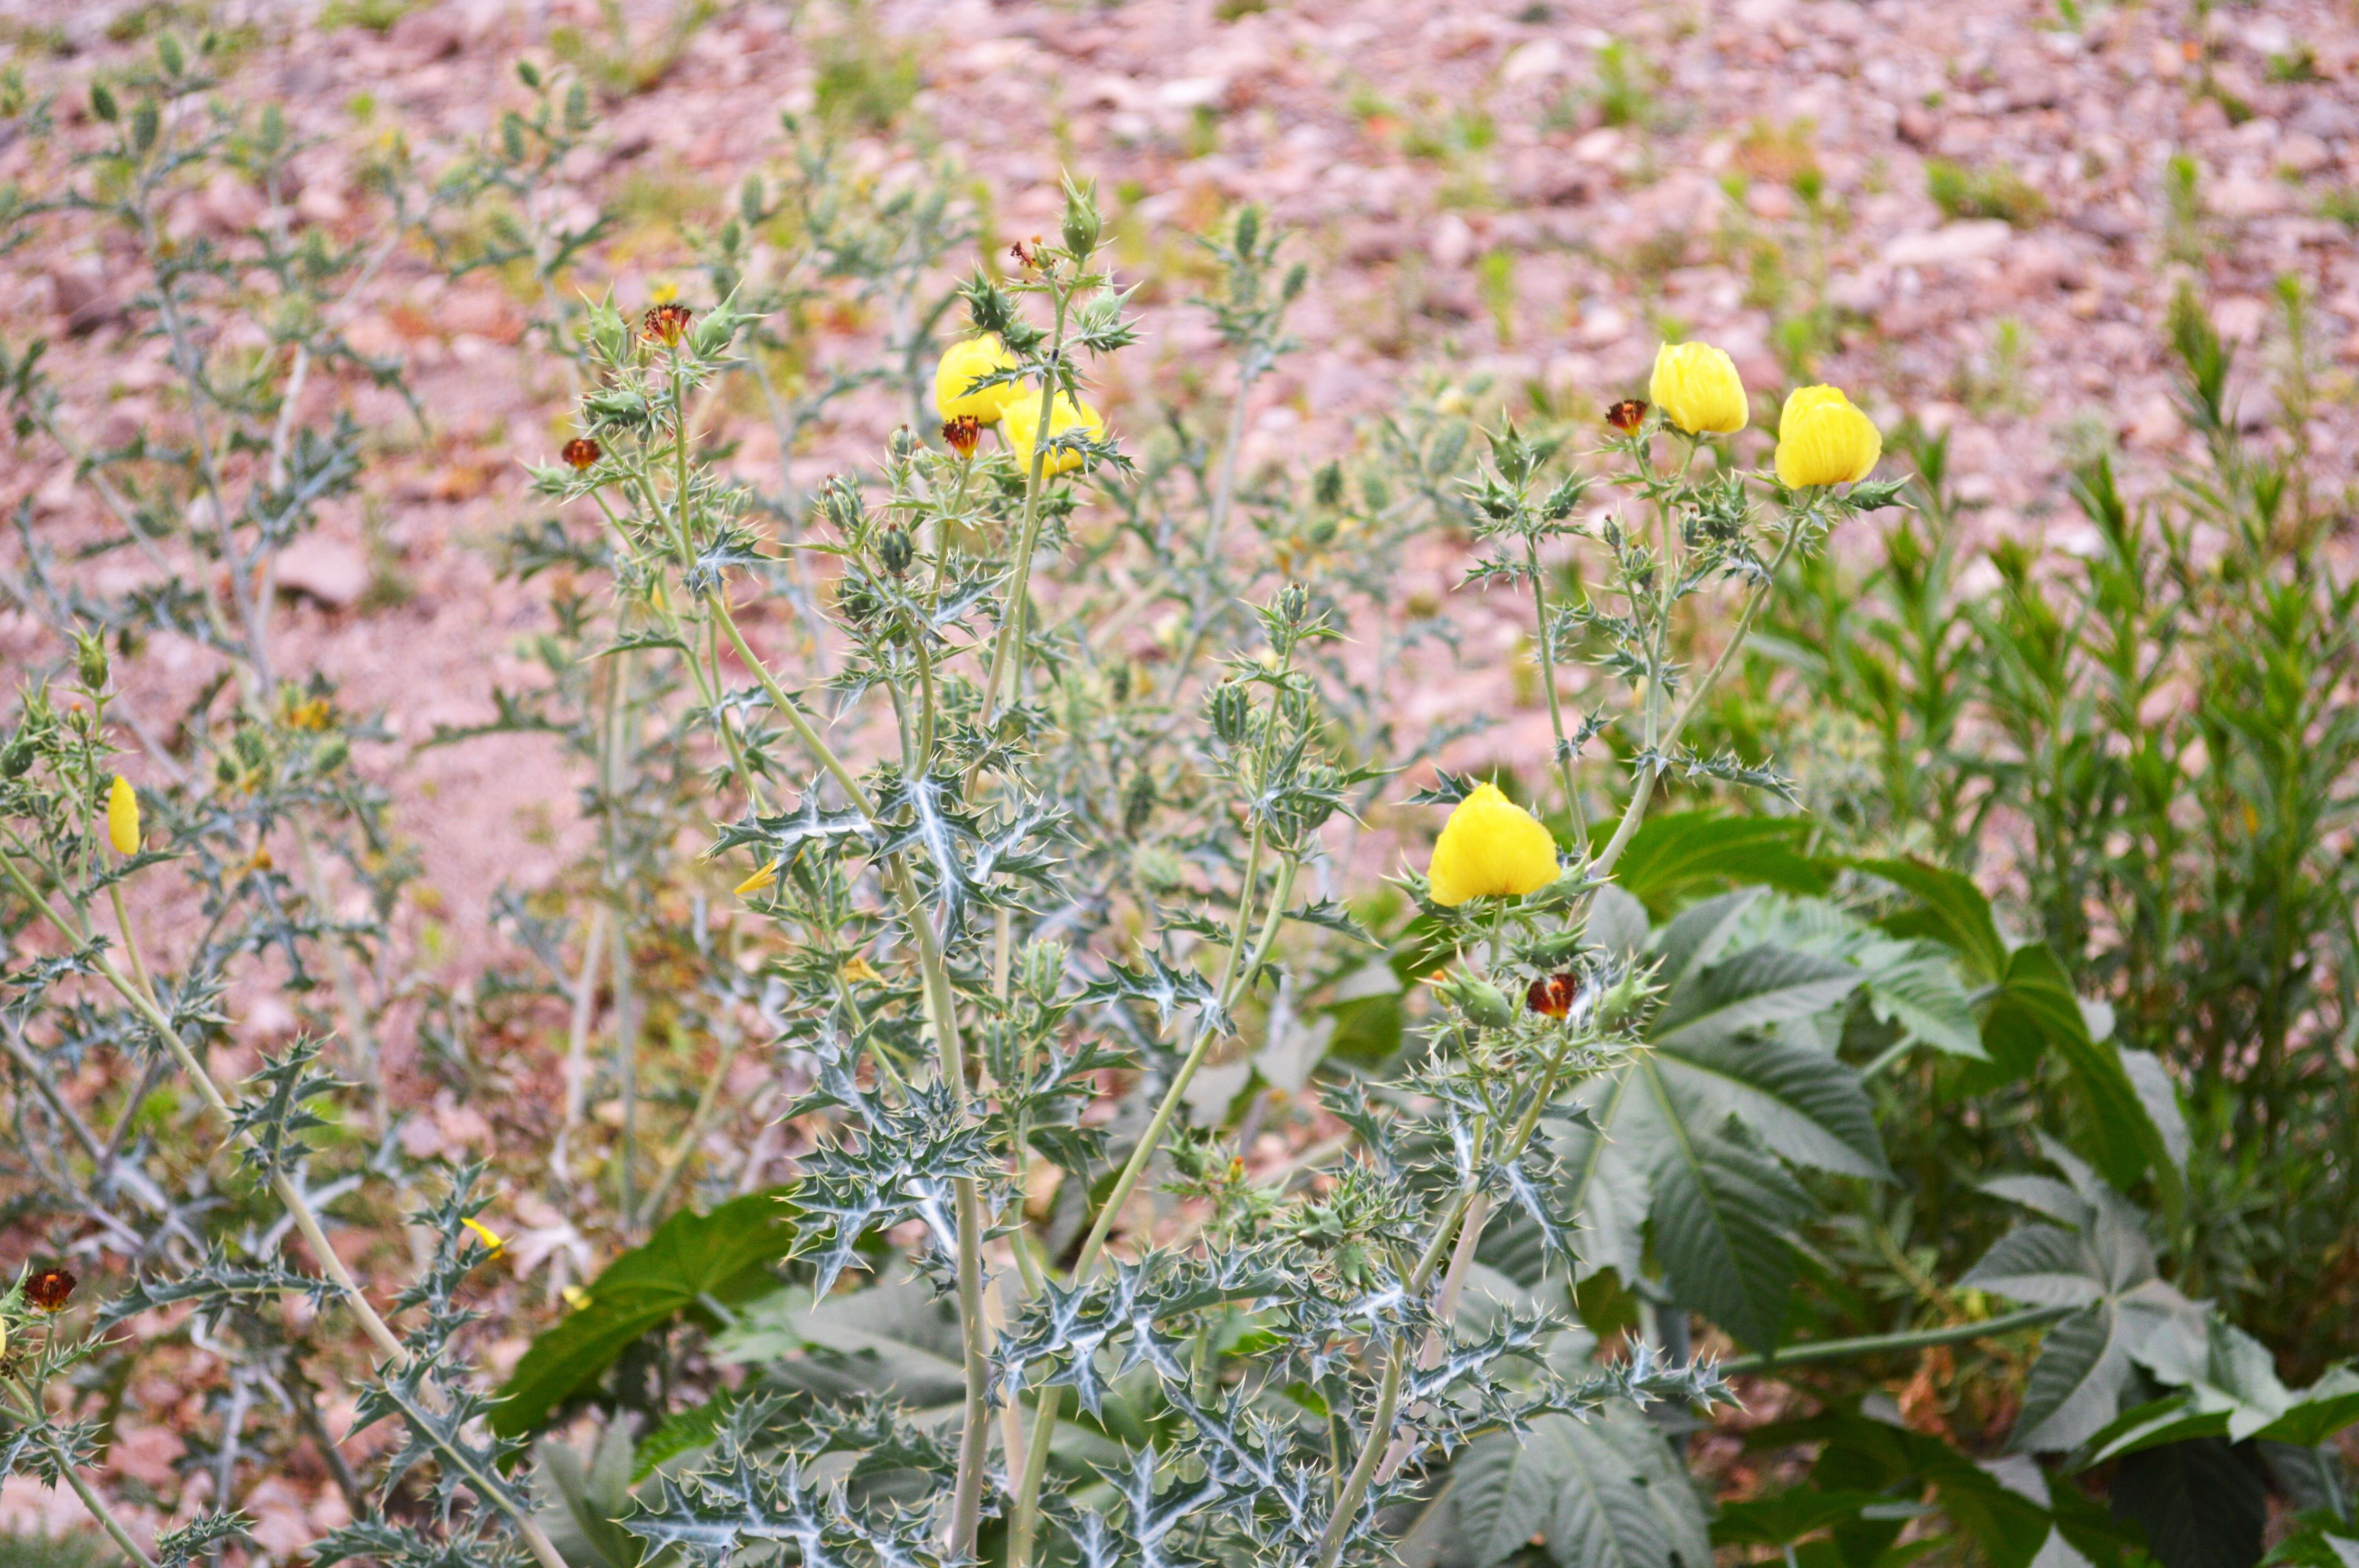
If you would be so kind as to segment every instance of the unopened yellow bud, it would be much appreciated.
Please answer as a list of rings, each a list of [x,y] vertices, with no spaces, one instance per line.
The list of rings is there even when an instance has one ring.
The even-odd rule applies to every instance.
[[[1728,353],[1702,341],[1660,346],[1649,384],[1649,398],[1673,425],[1688,434],[1732,434],[1745,428],[1749,416],[1748,399],[1740,376]]]
[[[1881,455],[1881,437],[1874,424],[1836,387],[1821,385],[1799,389],[1788,396],[1780,418],[1774,466],[1779,481],[1789,489],[1859,481],[1871,473]]]
[[[1451,908],[1477,896],[1522,896],[1554,882],[1560,871],[1554,840],[1546,827],[1492,784],[1484,783],[1454,807],[1435,845],[1429,870],[1431,899],[1438,904]]]
[[[1020,468],[1028,472],[1038,435],[1038,395],[1029,394],[1010,404],[1005,416],[1004,432]],[[1059,393],[1053,402],[1049,425],[1049,439],[1077,429],[1094,438],[1103,438],[1103,423],[1100,415],[1087,404],[1076,402],[1069,394]],[[1043,461],[1043,478],[1053,477],[1080,467],[1084,460],[1080,452],[1070,449],[1050,450]]]
[[[118,773],[114,779],[108,793],[106,817],[109,841],[119,855],[129,856],[138,853],[142,840],[140,809],[135,791],[126,779]]]
[[[472,1217],[462,1220],[462,1225],[469,1230],[473,1233],[492,1256],[498,1257],[505,1249],[505,1240],[497,1232]]]
[[[968,416],[985,426],[999,421],[1012,401],[1027,394],[1022,383],[1011,382],[970,391],[973,383],[979,377],[996,372],[1016,369],[1018,362],[995,336],[984,335],[953,344],[940,359],[935,376],[935,398],[938,410],[947,422]]]

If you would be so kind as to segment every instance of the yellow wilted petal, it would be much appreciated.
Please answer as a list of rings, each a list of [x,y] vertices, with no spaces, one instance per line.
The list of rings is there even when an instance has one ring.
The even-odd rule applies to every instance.
[[[1012,401],[1027,392],[1022,383],[1006,383],[971,392],[969,388],[976,378],[998,371],[1015,369],[1018,362],[995,336],[984,336],[959,341],[945,351],[938,364],[935,379],[936,406],[945,421],[966,416],[986,425],[997,422]]]
[[[587,1306],[592,1299],[589,1292],[581,1286],[569,1284],[562,1288],[561,1296],[570,1310],[579,1311]]]
[[[138,853],[142,840],[140,809],[135,791],[125,777],[119,774],[114,778],[108,793],[106,820],[110,843],[118,855],[130,856]]]
[[[1038,395],[1031,394],[1010,404],[1006,412],[1003,431],[1020,468],[1027,472],[1032,460],[1038,424]],[[1087,404],[1077,404],[1070,395],[1059,393],[1052,406],[1049,427],[1049,438],[1079,428],[1093,438],[1102,438],[1104,433],[1102,416]],[[1043,464],[1043,478],[1052,477],[1080,467],[1084,460],[1081,453],[1067,449],[1049,451]]]
[[[1871,473],[1881,455],[1881,437],[1874,424],[1836,387],[1823,385],[1800,388],[1788,395],[1780,416],[1775,467],[1779,481],[1790,489],[1859,481]]]
[[[1701,342],[1661,345],[1650,377],[1649,398],[1673,425],[1688,434],[1732,434],[1745,429],[1749,418],[1749,404],[1742,380],[1729,355],[1719,348]]]
[[[1436,843],[1428,871],[1434,903],[1453,907],[1477,896],[1522,896],[1555,881],[1560,871],[1554,839],[1544,826],[1491,784],[1484,783],[1454,807]]]
[[[881,983],[882,978],[863,955],[855,954],[842,966],[841,973],[844,980],[867,983]]]
[[[780,859],[773,859],[768,863],[739,883],[734,891],[740,897],[769,888],[777,882],[781,865]]]
[[[464,1227],[473,1233],[493,1256],[496,1257],[505,1250],[505,1239],[489,1227],[472,1217],[461,1221]]]

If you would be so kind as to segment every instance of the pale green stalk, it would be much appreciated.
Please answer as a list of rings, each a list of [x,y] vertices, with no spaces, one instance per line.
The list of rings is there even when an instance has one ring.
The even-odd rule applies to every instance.
[[[397,1371],[408,1371],[414,1362],[411,1354],[376,1312],[336,1253],[304,1194],[285,1174],[273,1172],[268,1184],[366,1335]],[[234,1125],[232,1108],[208,1071],[181,1039],[171,1020],[147,988],[135,983],[101,953],[91,954],[94,970],[143,1017],[218,1118]],[[529,1511],[507,1505],[505,1489],[481,1477],[480,1495],[506,1513],[543,1568],[569,1568]],[[68,935],[82,935],[32,883],[12,856],[0,853],[0,869],[41,915]],[[123,927],[126,954],[136,954],[129,925]],[[452,1463],[462,1463],[459,1455],[445,1454]],[[254,1141],[248,1132],[242,1135],[250,1146]]]
[[[1536,616],[1536,628],[1545,690],[1560,776],[1572,821],[1574,838],[1582,854],[1586,855],[1587,833],[1585,813],[1576,784],[1572,755],[1563,724],[1553,653],[1553,633],[1549,621],[1547,600],[1536,541],[1527,536],[1527,561],[1532,588]]]
[[[1023,657],[1023,627],[1028,605],[1029,579],[1039,532],[1039,503],[1046,478],[1046,467],[1058,378],[1053,368],[1060,363],[1068,307],[1062,290],[1053,292],[1054,318],[1049,360],[1052,370],[1043,377],[1017,551],[1005,615],[995,634],[983,697],[982,728],[987,732],[996,708],[1005,669],[1012,664],[1014,679],[1020,689]]]
[[[1384,1464],[1395,1444],[1388,1440],[1408,1360],[1406,1346],[1397,1346],[1387,1361],[1361,1454],[1339,1495],[1315,1561],[1315,1568],[1332,1568],[1339,1557],[1353,1518],[1380,1465]],[[1462,1222],[1471,1221],[1481,1195],[1478,1187],[1462,1187],[1435,1228],[1419,1260],[1403,1283],[1411,1296],[1421,1291],[1459,1234]],[[1553,1096],[1559,1076],[1574,1044],[1569,1032],[1548,1067],[1521,1119],[1495,1159],[1502,1164],[1518,1160]]]
[[[1219,1036],[1199,1025],[1191,1046],[1102,1206],[1076,1260],[1071,1281],[1077,1286],[1090,1277],[1112,1228],[1168,1130],[1187,1088]],[[1060,1411],[1062,1389],[1051,1386],[1040,1391],[1027,1454],[1020,1473],[1009,1538],[1009,1568],[1027,1568],[1036,1541],[1039,1488]],[[1243,984],[1262,967],[1289,901],[1299,861],[1293,855],[1281,858],[1277,879],[1250,960],[1238,964],[1238,945],[1233,944],[1220,995],[1220,1007],[1225,1011]],[[1243,907],[1249,910],[1254,890],[1247,884]],[[1236,932],[1241,938],[1246,923],[1242,912]]]
[[[107,1504],[83,1478],[66,1450],[49,1434],[39,1401],[19,1379],[10,1378],[6,1385],[17,1395],[18,1407],[14,1412],[26,1426],[42,1428],[45,1444],[50,1449],[59,1470],[92,1518],[126,1554],[144,1568],[158,1568],[155,1559],[138,1545]]]
[[[1801,535],[1802,520],[1789,517],[1789,528],[1766,574],[1751,593],[1729,638],[1709,669],[1679,708],[1653,749],[1658,753],[1669,750],[1743,644],[1760,607],[1774,587],[1776,576]],[[1630,800],[1610,841],[1590,868],[1592,876],[1603,878],[1618,860],[1643,820],[1659,768],[1650,765],[1641,771]]]

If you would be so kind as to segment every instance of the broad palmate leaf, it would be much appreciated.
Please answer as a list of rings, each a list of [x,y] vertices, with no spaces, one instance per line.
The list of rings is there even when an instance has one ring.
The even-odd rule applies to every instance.
[[[1615,1070],[1583,1082],[1572,1098],[1595,1127],[1559,1121],[1549,1129],[1560,1161],[1564,1209],[1577,1224],[1575,1248],[1583,1274],[1612,1265],[1627,1280],[1637,1279],[1647,1221],[1674,1297],[1702,1311],[1747,1345],[1774,1346],[1792,1275],[1788,1233],[1808,1211],[1808,1200],[1777,1160],[1866,1179],[1890,1179],[1871,1106],[1855,1071],[1793,1026],[1844,1006],[1864,979],[1854,963],[1781,945],[1757,944],[1723,956],[1758,889],[1719,897],[1686,911],[1654,937],[1663,1001],[1648,1031],[1647,1047]]]
[[[1615,1405],[1583,1422],[1561,1415],[1539,1416],[1524,1433],[1498,1433],[1476,1440],[1454,1466],[1451,1497],[1455,1526],[1440,1561],[1451,1568],[1491,1568],[1540,1536],[1560,1568],[1705,1568],[1712,1557],[1706,1520],[1693,1487],[1658,1429],[1633,1410]]]

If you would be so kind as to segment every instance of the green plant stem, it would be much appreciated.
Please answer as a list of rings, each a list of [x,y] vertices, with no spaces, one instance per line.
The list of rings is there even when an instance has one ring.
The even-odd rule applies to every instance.
[[[1217,1036],[1200,1026],[1193,1043],[1102,1207],[1076,1259],[1071,1282],[1077,1287],[1090,1277],[1112,1228],[1176,1115],[1181,1098]],[[1041,1390],[1027,1452],[1021,1472],[1009,1530],[1009,1568],[1027,1568],[1037,1534],[1039,1487],[1060,1409],[1062,1388],[1052,1386]],[[1291,854],[1283,856],[1266,916],[1250,960],[1239,966],[1234,943],[1219,1000],[1223,1011],[1266,958],[1290,898],[1299,862]],[[1244,901],[1249,909],[1254,889],[1248,883]],[[1242,936],[1245,923],[1241,917],[1237,930]]]
[[[103,1498],[83,1479],[71,1456],[51,1434],[38,1400],[19,1379],[10,1378],[6,1386],[16,1395],[17,1409],[12,1412],[27,1426],[39,1429],[60,1471],[92,1518],[114,1541],[142,1568],[158,1568],[154,1557],[139,1546]]]
[[[1360,1455],[1338,1497],[1314,1562],[1315,1568],[1333,1568],[1350,1530],[1350,1523],[1380,1465],[1397,1466],[1408,1455],[1393,1458],[1390,1431],[1408,1359],[1406,1346],[1396,1346],[1388,1358]],[[1465,1224],[1472,1223],[1483,1194],[1475,1186],[1462,1187],[1403,1284],[1410,1296],[1422,1291]],[[1500,1164],[1518,1160],[1553,1095],[1573,1042],[1568,1031],[1514,1130],[1495,1159]],[[1473,1248],[1463,1249],[1470,1262]],[[1487,1205],[1481,1211],[1487,1219]]]
[[[987,1427],[988,1359],[983,1336],[980,1242],[983,1221],[978,1191],[972,1177],[954,1183],[958,1253],[958,1291],[965,1346],[965,1404],[958,1477],[954,1484],[948,1541],[951,1551],[971,1555],[979,1527],[981,1489]],[[963,1046],[943,952],[900,857],[890,859],[886,874],[919,955],[927,1015],[941,1053],[942,1079],[963,1102],[968,1092]],[[715,593],[709,602],[733,645],[811,758],[842,787],[850,802],[873,822],[877,815],[873,800],[748,644],[729,609],[725,593]]]
[[[1576,783],[1571,749],[1564,729],[1553,654],[1553,639],[1536,540],[1527,537],[1527,557],[1535,606],[1537,636],[1558,769],[1572,823],[1575,842],[1585,851],[1587,834],[1585,813]]]
[[[1239,362],[1239,382],[1232,406],[1221,468],[1211,502],[1205,538],[1199,562],[1202,582],[1208,588],[1224,550],[1226,528],[1233,509],[1236,470],[1243,440],[1250,390],[1256,377],[1249,373],[1246,361]],[[1190,670],[1212,630],[1214,617],[1201,602],[1190,607],[1190,637],[1173,666],[1173,678],[1168,699],[1175,703]]]
[[[1046,481],[1046,468],[1058,379],[1053,367],[1060,362],[1066,319],[1066,301],[1061,291],[1055,296],[1049,373],[1043,377],[1017,550],[1005,615],[995,634],[983,696],[980,728],[987,732],[995,717],[1005,668],[1013,664],[1012,677],[1020,688],[1023,657],[1023,627],[1027,608],[1029,579],[1040,528],[1039,502]]]
[[[409,1370],[414,1357],[373,1306],[336,1253],[305,1195],[285,1174],[273,1172],[268,1184],[371,1341],[397,1370]],[[233,1109],[210,1074],[187,1045],[150,990],[135,983],[102,954],[92,951],[90,958],[96,972],[144,1018],[217,1116],[234,1127]],[[506,1491],[484,1480],[480,1488],[484,1499],[505,1511],[543,1568],[568,1568],[560,1552],[527,1510],[507,1504]],[[0,869],[41,915],[71,936],[77,930],[33,884],[12,856],[0,854]],[[126,953],[136,952],[129,926],[124,927]],[[243,1135],[250,1147],[254,1143],[250,1133]]]
[[[1719,1363],[1717,1369],[1722,1375],[1772,1373],[1790,1367],[1930,1347],[1999,1336],[2055,1323],[2081,1309],[2073,1305],[2049,1305],[2022,1310],[1982,1322],[1948,1325],[1940,1328],[1842,1339],[1789,1346],[1773,1353],[1744,1356]]]
[[[1777,574],[1801,535],[1801,518],[1789,519],[1788,529],[1762,581],[1752,591],[1729,638],[1701,680],[1692,689],[1652,748],[1658,757],[1671,747],[1743,644],[1760,607],[1773,589]],[[1609,873],[1642,822],[1661,765],[1658,762],[1643,766],[1629,801],[1609,842],[1590,867],[1590,875],[1601,879]]]

